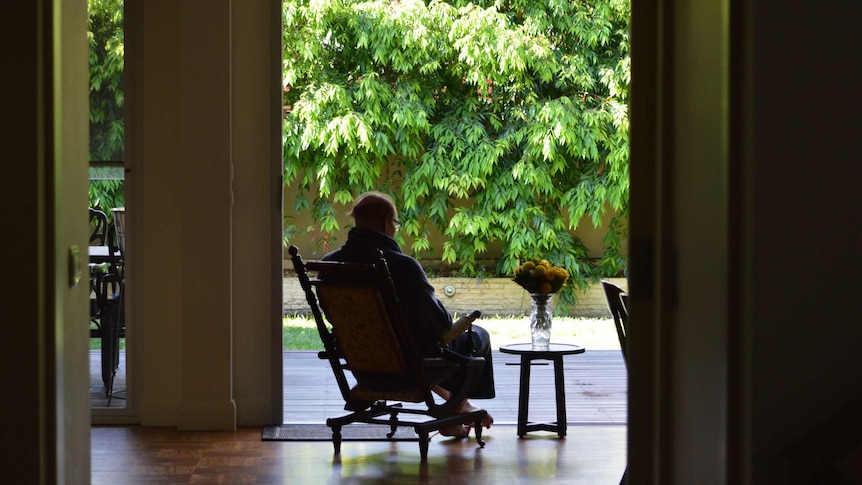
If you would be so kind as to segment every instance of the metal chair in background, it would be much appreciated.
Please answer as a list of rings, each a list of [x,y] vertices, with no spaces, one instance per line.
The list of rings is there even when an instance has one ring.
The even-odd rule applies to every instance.
[[[629,314],[628,307],[628,294],[619,286],[607,280],[603,280],[602,283],[608,306],[613,318],[621,348],[623,358],[627,368],[628,364],[627,351],[627,340],[628,318]],[[625,469],[620,484],[622,485],[626,482],[627,468]]]
[[[627,331],[628,319],[627,294],[622,288],[615,284],[603,279],[602,284],[608,306],[614,321],[623,357],[627,365]]]
[[[90,320],[92,324],[90,330],[90,337],[100,339],[101,353],[101,375],[108,407],[113,399],[122,399],[113,389],[114,381],[119,364],[119,355],[120,339],[125,337],[125,320],[124,295],[125,291],[124,270],[124,224],[123,212],[113,208],[111,222],[103,211],[91,208],[90,213],[91,228],[90,243],[95,246],[104,246],[104,259],[90,262]]]
[[[90,233],[89,240],[89,245],[106,245],[108,225],[108,219],[106,213],[98,209],[90,207],[89,212]]]

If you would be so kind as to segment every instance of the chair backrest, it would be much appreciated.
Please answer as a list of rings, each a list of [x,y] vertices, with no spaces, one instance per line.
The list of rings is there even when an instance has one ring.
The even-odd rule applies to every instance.
[[[385,259],[380,254],[369,264],[333,262],[303,262],[295,245],[289,249],[295,270],[313,315],[325,350],[321,357],[328,358],[345,401],[365,399],[383,399],[433,403],[433,397],[409,331],[405,323]],[[344,374],[345,369],[352,373],[358,385],[351,389]]]
[[[107,215],[103,211],[90,207],[89,210],[89,220],[90,228],[89,245],[94,246],[103,246],[107,245],[107,240],[108,222]]]
[[[603,279],[602,283],[608,306],[614,320],[615,325],[624,360],[627,365],[627,330],[628,318],[627,295],[623,289],[617,285]]]
[[[125,249],[125,208],[111,208],[113,223],[109,231],[108,243],[110,250],[112,268],[123,278],[124,277]]]
[[[124,257],[125,249],[125,229],[126,225],[125,220],[125,208],[115,208],[111,210],[113,218],[113,222],[116,240],[115,241],[122,258]]]
[[[401,349],[404,345],[403,340],[392,324],[380,324],[390,319],[389,310],[381,292],[373,286],[345,285],[317,281],[317,294],[326,316],[337,336],[339,350],[348,363],[351,370],[355,372],[401,374],[407,370],[407,362]]]

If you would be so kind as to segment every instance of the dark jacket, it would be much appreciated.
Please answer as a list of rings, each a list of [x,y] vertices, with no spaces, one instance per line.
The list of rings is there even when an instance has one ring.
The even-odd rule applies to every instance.
[[[326,261],[335,261],[361,263],[371,262],[376,248],[382,250],[392,277],[405,320],[411,332],[415,344],[423,354],[429,355],[440,340],[441,336],[452,327],[451,315],[435,295],[434,290],[418,261],[402,252],[396,241],[385,234],[361,227],[354,227],[349,231],[347,240],[341,248],[325,255],[322,259]]]

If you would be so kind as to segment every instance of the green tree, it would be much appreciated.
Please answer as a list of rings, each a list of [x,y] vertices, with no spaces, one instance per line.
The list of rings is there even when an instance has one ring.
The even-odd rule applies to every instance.
[[[520,260],[540,256],[568,269],[576,286],[583,288],[591,280],[621,273],[626,263],[619,246],[624,238],[628,203],[628,127],[627,102],[630,71],[628,29],[630,8],[627,0],[575,0],[421,1],[286,0],[284,4],[285,154],[285,183],[298,189],[294,210],[309,210],[323,232],[338,230],[333,203],[348,203],[361,191],[376,189],[391,193],[400,207],[401,237],[415,255],[430,250],[427,236],[432,229],[444,233],[443,260],[459,264],[463,274],[476,273],[476,256],[485,254],[490,243],[503,245],[495,272],[510,276]],[[615,215],[606,227],[603,257],[593,260],[573,232],[585,217],[598,227],[609,209]]]
[[[88,0],[89,79],[90,96],[89,101],[90,147],[90,161],[122,161],[124,157],[124,98],[123,83],[124,55],[123,0]],[[90,205],[105,210],[124,205],[123,181],[115,178],[105,178],[91,181],[89,189]]]

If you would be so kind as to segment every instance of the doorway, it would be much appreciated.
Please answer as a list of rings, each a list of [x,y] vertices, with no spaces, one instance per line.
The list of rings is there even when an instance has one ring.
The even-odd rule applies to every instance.
[[[125,255],[125,236],[126,174],[125,99],[124,0],[88,0],[89,60],[89,118],[90,122],[88,195],[91,218],[90,259],[90,351],[89,355],[90,383],[90,406],[93,410],[126,408],[127,374],[126,307],[125,302],[127,265]]]

